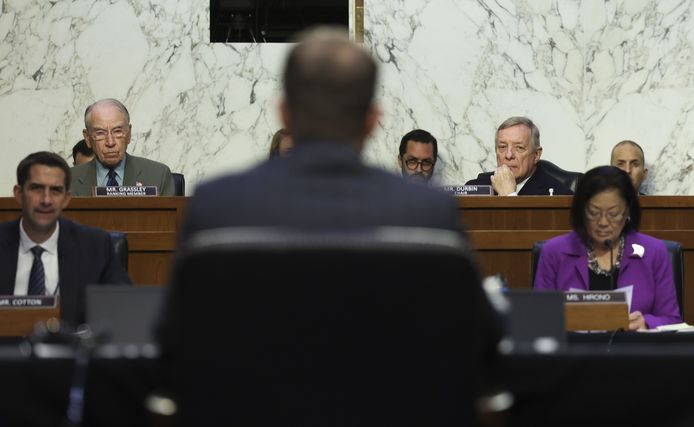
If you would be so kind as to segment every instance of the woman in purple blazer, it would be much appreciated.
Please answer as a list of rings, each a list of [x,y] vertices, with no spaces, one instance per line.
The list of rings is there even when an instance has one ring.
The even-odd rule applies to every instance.
[[[574,196],[571,211],[572,232],[547,241],[542,248],[533,289],[540,290],[566,291],[571,288],[585,290],[606,290],[633,286],[633,292],[629,326],[630,330],[653,328],[662,325],[681,322],[674,284],[672,268],[667,249],[662,241],[653,237],[637,232],[641,214],[638,196],[627,174],[614,166],[602,166],[590,170],[580,180]]]

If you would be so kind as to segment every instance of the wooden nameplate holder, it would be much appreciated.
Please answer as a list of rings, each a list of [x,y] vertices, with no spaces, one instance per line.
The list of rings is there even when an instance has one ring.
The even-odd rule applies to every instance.
[[[20,337],[30,335],[33,331],[36,324],[40,322],[44,322],[51,318],[60,318],[59,296],[0,296],[0,337]]]
[[[629,322],[626,296],[624,292],[599,291],[592,291],[588,292],[565,292],[565,319],[567,331],[587,331],[604,330],[611,331],[623,329],[628,330]]]

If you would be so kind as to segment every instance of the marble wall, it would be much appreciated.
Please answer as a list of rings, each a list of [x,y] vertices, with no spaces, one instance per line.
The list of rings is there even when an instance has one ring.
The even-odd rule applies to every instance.
[[[385,114],[365,153],[366,160],[396,172],[395,158],[400,135],[418,126],[431,131],[440,140],[440,160],[435,177],[440,183],[459,184],[494,166],[493,140],[495,127],[509,115],[527,115],[537,122],[542,134],[543,157],[573,171],[606,163],[613,143],[630,138],[643,145],[650,174],[646,190],[652,194],[694,194],[694,15],[694,3],[676,0],[365,0],[365,44],[381,64],[380,95]],[[281,44],[209,44],[209,0],[0,0],[0,145],[0,195],[10,195],[17,161],[33,150],[52,149],[68,157],[72,145],[81,137],[83,108],[97,98],[110,97],[122,99],[131,111],[134,137],[129,152],[161,161],[186,175],[190,194],[198,181],[221,173],[248,168],[265,158],[271,134],[279,126],[276,109],[280,84],[278,78],[289,46]]]

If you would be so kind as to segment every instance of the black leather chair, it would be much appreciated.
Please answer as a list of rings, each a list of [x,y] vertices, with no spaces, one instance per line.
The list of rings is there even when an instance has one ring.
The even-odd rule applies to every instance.
[[[684,271],[683,252],[681,244],[675,241],[663,240],[668,250],[672,265],[676,294],[681,316],[684,317],[684,303]],[[541,251],[545,241],[537,241],[533,246],[531,253],[531,270],[532,282],[531,286],[534,286],[536,271]]]
[[[495,323],[481,287],[479,272],[457,233],[441,230],[382,228],[362,233],[304,233],[279,229],[229,229],[205,231],[194,236],[179,254],[168,291],[161,332],[162,360],[169,361],[180,416],[179,425],[236,425],[373,426],[468,425],[477,375],[483,366],[483,344],[494,335],[487,332]]]
[[[119,259],[122,266],[127,272],[128,269],[128,247],[127,234],[122,232],[114,231],[110,231],[109,234],[110,234],[115,256]]]
[[[172,173],[172,175],[174,182],[175,195],[178,196],[185,196],[185,179],[183,174],[181,173]]]
[[[559,167],[555,164],[551,162],[546,160],[540,159],[538,162],[538,167],[540,167],[547,173],[567,186],[573,191],[575,191],[579,179],[584,173],[577,172],[567,171]]]

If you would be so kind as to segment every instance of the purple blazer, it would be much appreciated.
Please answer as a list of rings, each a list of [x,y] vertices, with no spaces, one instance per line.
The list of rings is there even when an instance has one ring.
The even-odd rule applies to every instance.
[[[634,285],[631,310],[640,312],[644,315],[646,324],[649,328],[681,322],[674,283],[672,268],[667,249],[662,241],[647,235],[632,231],[625,234],[625,245],[620,267],[617,288]],[[586,247],[576,231],[547,240],[542,249],[535,278],[534,289],[542,291],[566,291],[572,288],[589,290],[589,274]],[[633,244],[643,247],[643,253],[640,257],[634,249]]]

